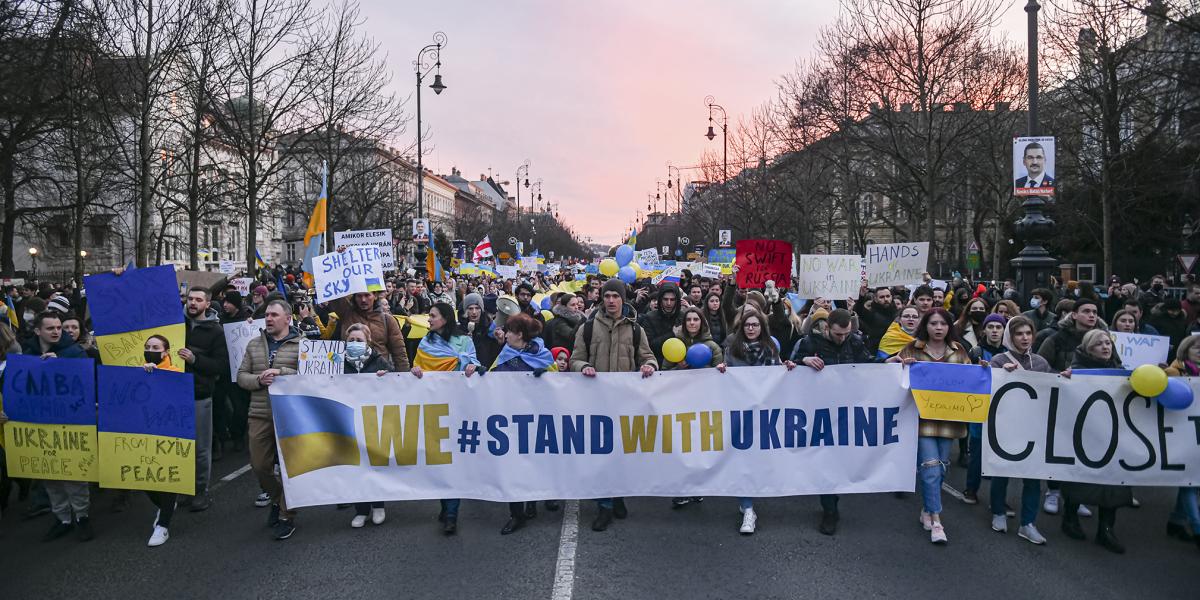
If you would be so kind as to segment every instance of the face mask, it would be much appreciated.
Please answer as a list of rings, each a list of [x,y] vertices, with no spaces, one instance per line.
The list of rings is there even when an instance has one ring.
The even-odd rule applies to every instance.
[[[367,342],[352,341],[346,343],[346,353],[349,358],[359,358],[363,356],[367,353]]]
[[[971,321],[975,323],[979,323],[983,320],[987,313],[970,312],[968,316]]]
[[[1079,297],[1081,294],[1081,290],[1077,288],[1074,291],[1074,296]]]
[[[1164,285],[1160,283],[1156,283],[1151,287],[1156,291],[1162,291],[1164,287]]]
[[[154,351],[144,351],[144,357],[146,362],[156,364],[156,365],[162,361],[162,352]]]
[[[1032,297],[1030,301],[1030,306],[1035,309],[1039,307],[1040,307],[1041,303],[1040,298],[1036,297]]]
[[[24,312],[23,317],[26,322],[32,322],[35,317],[34,313],[32,312]]]

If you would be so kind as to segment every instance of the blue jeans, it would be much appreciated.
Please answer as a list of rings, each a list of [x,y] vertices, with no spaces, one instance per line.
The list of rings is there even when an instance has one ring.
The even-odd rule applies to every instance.
[[[447,520],[456,520],[461,500],[459,499],[444,499],[440,500],[441,508],[444,513]]]
[[[1041,495],[1041,481],[1034,479],[1022,479],[1023,485],[1021,496],[1021,526],[1029,525],[1034,523],[1039,507],[1039,502]],[[1001,477],[992,477],[990,487],[990,503],[992,515],[1006,515],[1006,501],[1009,478]]]
[[[744,511],[753,509],[753,498],[739,497],[739,508]]]
[[[978,491],[981,485],[982,445],[982,423],[968,423],[968,457],[967,474],[965,486],[966,490]]]
[[[946,438],[918,436],[917,461],[924,511],[933,514],[938,514],[942,511],[941,490],[946,468],[949,464],[951,446],[954,440]]]
[[[1170,522],[1182,525],[1186,523],[1191,526],[1194,535],[1200,533],[1200,506],[1198,506],[1198,495],[1200,495],[1200,487],[1182,487],[1178,489],[1176,504],[1169,517]]]

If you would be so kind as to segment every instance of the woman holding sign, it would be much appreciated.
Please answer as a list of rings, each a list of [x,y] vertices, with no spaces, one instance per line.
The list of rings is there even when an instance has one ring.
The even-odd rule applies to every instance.
[[[374,373],[380,377],[395,370],[389,358],[373,350],[370,328],[361,322],[350,326],[345,333],[346,343],[344,366],[344,374]],[[360,528],[364,526],[368,516],[374,525],[381,525],[386,517],[383,501],[355,503],[356,514],[351,523],[352,528]]]
[[[740,317],[734,324],[732,331],[726,341],[724,352],[724,361],[715,366],[722,373],[726,372],[727,367],[752,366],[769,366],[786,364],[789,371],[796,366],[792,361],[781,362],[779,347],[771,337],[767,320],[763,314],[749,302],[739,310]],[[739,532],[745,535],[753,534],[756,529],[757,516],[753,508],[753,498],[739,497],[739,511],[744,515]]]
[[[422,377],[424,371],[461,371],[469,378],[480,366],[471,337],[459,334],[455,311],[449,304],[440,302],[433,305],[429,313],[429,331],[420,341],[410,372],[418,378]],[[455,535],[457,527],[457,517],[460,499],[442,499],[438,519],[443,525],[443,534]]]
[[[947,537],[940,519],[942,508],[941,494],[945,471],[948,466],[952,440],[964,438],[967,432],[966,424],[961,422],[923,419],[919,420],[917,463],[923,506],[919,519],[925,530],[930,532],[932,543],[943,544],[947,542]],[[887,362],[901,362],[907,366],[915,362],[937,362],[959,364],[972,364],[971,360],[958,338],[951,315],[942,308],[934,307],[929,310],[919,323],[913,340]]]
[[[169,525],[176,507],[176,494],[168,492],[154,492],[146,491],[147,495],[158,509],[152,534],[148,542],[148,546],[153,547],[161,546],[169,540]],[[173,365],[169,354],[170,344],[166,337],[159,335],[153,335],[146,340],[144,347],[144,356],[145,362],[143,368],[149,373],[157,369],[179,372],[183,372],[182,368]]]

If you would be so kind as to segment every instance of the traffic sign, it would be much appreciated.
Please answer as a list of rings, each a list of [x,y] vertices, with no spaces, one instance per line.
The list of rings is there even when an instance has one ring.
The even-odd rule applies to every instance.
[[[1176,256],[1183,269],[1185,274],[1190,273],[1200,255],[1194,254],[1181,254]]]

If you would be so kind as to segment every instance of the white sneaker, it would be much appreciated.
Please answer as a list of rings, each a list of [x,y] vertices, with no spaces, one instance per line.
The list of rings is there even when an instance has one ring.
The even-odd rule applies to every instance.
[[[1081,504],[1077,511],[1078,516],[1083,517],[1092,517],[1092,512],[1086,506]]]
[[[386,517],[385,508],[371,508],[371,520],[374,525],[380,525],[384,523]]]
[[[356,515],[351,522],[351,528],[362,528],[365,524],[367,519],[367,515]]]
[[[992,515],[991,529],[996,532],[1003,533],[1007,533],[1007,520],[1005,515]]]
[[[923,527],[924,531],[930,531],[932,528],[932,518],[930,513],[923,511],[922,510],[919,516],[919,521]]]
[[[755,533],[757,517],[753,508],[743,510],[743,519],[739,532],[746,535]]]
[[[1131,497],[1131,506],[1135,508],[1140,508],[1141,504],[1139,500],[1135,497]]]
[[[256,496],[254,503],[255,507],[268,507],[271,503],[271,496],[267,491],[263,491]]]
[[[1046,495],[1043,506],[1043,510],[1048,514],[1054,515],[1059,513],[1059,509],[1061,498],[1061,493],[1057,490],[1049,490]]]
[[[943,525],[939,522],[933,522],[931,528],[931,542],[935,544],[945,544],[948,540]]]
[[[1018,536],[1036,545],[1044,545],[1047,540],[1038,530],[1033,523],[1027,525],[1021,526],[1018,532]]]
[[[156,525],[148,542],[148,547],[155,547],[160,546],[167,542],[169,538],[169,533],[167,528]]]

